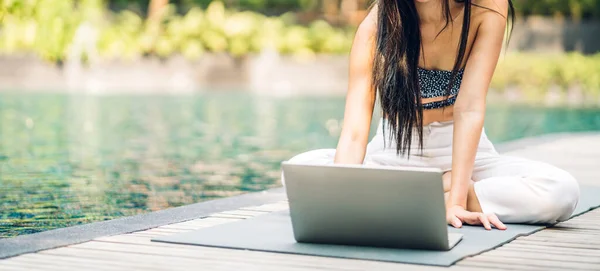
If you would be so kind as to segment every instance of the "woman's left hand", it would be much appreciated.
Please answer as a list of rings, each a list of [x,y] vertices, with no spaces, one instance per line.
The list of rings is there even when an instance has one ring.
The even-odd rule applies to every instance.
[[[486,214],[479,212],[471,212],[460,206],[454,205],[447,209],[447,223],[457,228],[462,227],[462,224],[465,223],[471,225],[483,225],[486,230],[491,230],[493,226],[500,230],[504,230],[507,228],[506,225],[501,222],[495,214]]]

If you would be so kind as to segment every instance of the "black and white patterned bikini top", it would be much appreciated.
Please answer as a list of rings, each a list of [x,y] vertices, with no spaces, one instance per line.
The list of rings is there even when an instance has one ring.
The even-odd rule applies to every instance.
[[[452,72],[443,70],[430,70],[419,68],[417,68],[419,77],[419,84],[422,98],[427,98],[442,97],[446,96],[446,92],[452,76]],[[454,104],[456,100],[456,96],[458,93],[463,76],[464,68],[458,71],[456,79],[451,89],[449,98],[444,100],[427,103],[423,104],[423,109],[435,109],[449,106]]]

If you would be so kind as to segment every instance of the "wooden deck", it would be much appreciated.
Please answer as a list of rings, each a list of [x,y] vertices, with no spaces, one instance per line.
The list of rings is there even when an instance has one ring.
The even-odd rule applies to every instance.
[[[410,270],[596,270],[600,270],[600,209],[593,210],[583,215],[528,236],[519,238],[494,250],[475,256],[467,258],[448,268],[439,267],[319,257],[191,246],[151,242],[152,237],[184,232],[231,222],[287,208],[286,201],[274,204],[250,207],[214,214],[208,217],[159,227],[148,230],[113,236],[102,237],[88,242],[19,256],[0,261],[0,270],[217,270]],[[545,161],[566,169],[574,174],[582,184],[600,184],[600,134],[582,134],[562,138],[507,153],[514,155]]]

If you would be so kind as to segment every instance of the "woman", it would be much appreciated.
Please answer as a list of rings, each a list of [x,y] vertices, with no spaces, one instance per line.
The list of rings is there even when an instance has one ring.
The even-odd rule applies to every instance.
[[[378,0],[358,29],[350,55],[350,76],[342,132],[336,150],[317,150],[301,154],[289,160],[295,163],[322,164],[332,163],[401,166],[435,167],[442,168],[448,223],[458,228],[465,224],[482,225],[489,230],[493,227],[507,229],[503,223],[551,223],[568,219],[576,206],[579,196],[578,183],[568,172],[544,163],[499,155],[483,131],[486,94],[502,48],[509,10],[514,13],[511,0]],[[371,120],[377,93],[380,100],[383,117],[375,137],[367,144]]]

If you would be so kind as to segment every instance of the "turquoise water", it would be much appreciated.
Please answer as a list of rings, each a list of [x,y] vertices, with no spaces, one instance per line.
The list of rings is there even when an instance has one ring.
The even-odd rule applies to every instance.
[[[0,238],[8,237],[56,228],[132,215],[279,186],[279,162],[296,153],[314,148],[334,148],[339,134],[344,104],[344,97],[268,98],[235,93],[188,96],[113,96],[109,97],[29,94],[0,94]],[[551,108],[491,105],[486,120],[486,130],[490,139],[496,143],[518,138],[554,132],[600,130],[600,109]]]

